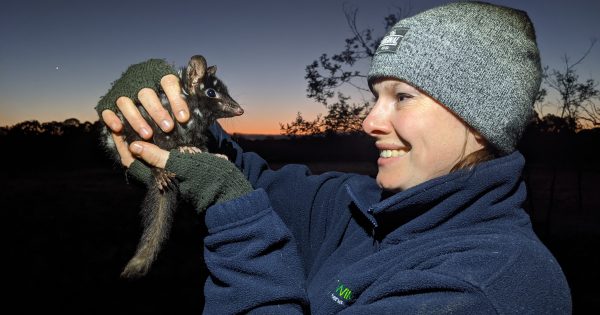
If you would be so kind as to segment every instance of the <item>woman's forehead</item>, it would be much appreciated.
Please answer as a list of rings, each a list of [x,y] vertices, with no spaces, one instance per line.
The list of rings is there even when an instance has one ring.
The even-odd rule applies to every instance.
[[[400,88],[407,91],[412,92],[420,92],[416,88],[404,81],[398,79],[392,78],[384,78],[376,80],[373,84],[373,89],[379,92],[387,90],[391,90]]]

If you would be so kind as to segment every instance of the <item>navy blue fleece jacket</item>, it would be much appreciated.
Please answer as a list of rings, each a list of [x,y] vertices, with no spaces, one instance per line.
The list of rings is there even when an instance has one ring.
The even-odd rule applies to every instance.
[[[222,148],[231,148],[232,159],[256,189],[248,195],[210,207],[205,214],[209,233],[205,240],[205,258],[210,274],[205,287],[206,314],[225,314],[250,312],[284,314],[304,313],[325,314],[569,314],[571,310],[570,291],[559,264],[533,232],[529,217],[521,208],[527,192],[520,175],[525,161],[519,152],[478,165],[472,171],[459,171],[426,182],[395,195],[385,196],[371,177],[333,172],[313,177],[305,166],[290,165],[276,171],[270,170],[265,161],[254,153],[244,153],[216,124],[211,130]]]

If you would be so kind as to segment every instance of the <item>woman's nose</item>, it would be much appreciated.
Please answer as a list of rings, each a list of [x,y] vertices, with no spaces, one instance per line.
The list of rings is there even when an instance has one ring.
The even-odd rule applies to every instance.
[[[390,133],[391,128],[388,110],[385,107],[379,100],[371,110],[367,116],[364,120],[362,124],[363,129],[368,135],[375,136]]]

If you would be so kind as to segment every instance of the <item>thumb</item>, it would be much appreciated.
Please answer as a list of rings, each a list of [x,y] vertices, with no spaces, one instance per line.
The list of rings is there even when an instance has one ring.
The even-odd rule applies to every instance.
[[[164,150],[160,148],[154,144],[142,141],[135,141],[129,146],[129,150],[137,157],[142,159],[149,164],[156,167],[164,168],[168,159],[170,154],[169,151]]]

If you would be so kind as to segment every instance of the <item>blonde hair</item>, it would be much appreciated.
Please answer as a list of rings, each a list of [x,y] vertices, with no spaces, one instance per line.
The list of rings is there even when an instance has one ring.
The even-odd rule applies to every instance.
[[[465,141],[463,146],[463,150],[461,155],[461,159],[456,163],[450,171],[450,173],[463,169],[471,169],[480,163],[494,159],[500,156],[497,150],[487,141],[483,138],[480,138],[484,141],[483,148],[473,152],[465,156],[468,138],[467,136],[469,131],[478,134],[476,131],[467,125],[465,133]]]
[[[450,173],[463,169],[471,169],[477,165],[477,164],[497,158],[498,156],[492,148],[487,146],[479,150],[473,152],[464,157],[457,163],[454,166],[450,171]]]

